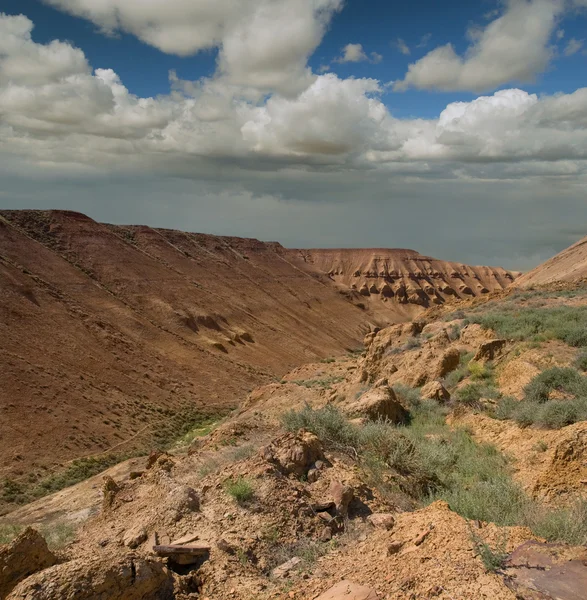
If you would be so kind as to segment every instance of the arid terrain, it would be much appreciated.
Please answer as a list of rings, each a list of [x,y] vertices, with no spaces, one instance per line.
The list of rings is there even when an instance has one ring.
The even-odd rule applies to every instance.
[[[73,424],[80,441],[101,420],[124,424],[121,435],[134,435],[131,426],[168,427],[190,401],[198,411],[161,445],[155,437],[142,440],[150,455],[136,456],[72,486],[76,473],[64,464],[61,479],[53,475],[53,493],[34,500],[33,450],[16,450],[17,434],[11,438],[12,459],[4,467],[4,504],[11,509],[0,522],[0,599],[10,600],[76,600],[301,599],[582,600],[587,584],[587,294],[580,274],[539,286],[501,270],[444,263],[406,250],[287,250],[275,244],[148,229],[105,226],[79,215],[52,213],[2,213],[3,343],[11,391],[2,398],[3,426],[35,431],[40,455],[58,456]],[[138,397],[141,403],[170,412],[142,422],[144,407],[125,405]],[[37,434],[50,418],[52,435]],[[61,417],[48,411],[61,406]]]
[[[473,274],[480,272],[474,294],[505,288],[513,276],[500,269],[473,269],[448,263],[405,261],[404,254],[388,250],[383,261],[371,251],[359,251],[349,264],[314,264],[274,243],[148,228],[104,225],[78,213],[59,211],[4,211],[0,213],[0,357],[3,381],[0,391],[0,475],[22,483],[39,482],[75,458],[112,453],[119,455],[167,443],[207,415],[216,416],[236,407],[253,387],[279,379],[289,370],[304,363],[358,348],[368,328],[408,320],[422,312],[429,301],[423,294],[413,305],[411,288],[444,281],[457,295]],[[395,293],[366,296],[361,291],[334,282],[325,270],[350,271],[359,268]],[[440,291],[429,302],[451,297]]]

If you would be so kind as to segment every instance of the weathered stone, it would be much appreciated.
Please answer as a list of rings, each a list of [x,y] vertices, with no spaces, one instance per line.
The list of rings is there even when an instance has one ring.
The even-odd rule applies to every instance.
[[[103,478],[102,493],[102,509],[107,510],[113,506],[115,498],[118,492],[120,492],[121,488],[114,480],[111,476],[106,476]]]
[[[571,547],[560,544],[547,544],[534,541],[528,541],[517,548],[510,556],[505,566],[504,572],[506,585],[515,592],[517,598],[524,600],[584,600],[587,587],[587,550],[583,547]]]
[[[459,365],[461,356],[459,350],[456,348],[450,348],[443,354],[441,358],[435,374],[434,374],[436,378],[443,378],[451,372],[455,370]]]
[[[286,475],[292,474],[298,477],[306,475],[308,471],[317,460],[323,460],[324,456],[321,441],[313,434],[305,430],[301,430],[295,434],[286,434],[278,438],[260,451],[264,459],[274,464],[280,472]]]
[[[284,578],[303,561],[298,557],[293,557],[285,563],[275,568],[271,573],[272,577],[279,579]]]
[[[45,539],[34,529],[28,528],[11,543],[0,547],[0,598],[5,598],[18,583],[36,572],[52,566],[57,562],[57,558],[49,551]]]
[[[356,417],[365,418],[371,420],[387,420],[397,424],[405,422],[409,415],[408,411],[403,407],[397,398],[393,389],[389,385],[372,389],[366,392],[356,401],[350,404],[344,408],[345,413],[351,417]]]
[[[493,339],[488,341],[481,344],[478,349],[473,359],[477,361],[484,360],[492,360],[502,353],[507,343],[507,340],[501,339]]]
[[[184,485],[180,485],[173,489],[172,489],[167,498],[167,505],[173,512],[174,520],[178,521],[185,516],[190,513],[199,511],[200,507],[200,501],[197,492],[193,489]]]
[[[451,397],[450,393],[446,389],[440,382],[436,381],[432,381],[425,385],[421,390],[421,394],[422,398],[435,400],[441,403],[449,401]]]
[[[315,600],[377,600],[378,596],[374,590],[368,587],[359,585],[353,582],[347,580],[343,580],[316,598]]]
[[[349,505],[354,496],[353,488],[338,481],[332,481],[330,488],[330,493],[335,505],[337,513],[343,517],[347,515]]]
[[[7,598],[7,600],[160,600],[170,600],[173,596],[173,581],[170,573],[160,561],[140,559],[132,555],[113,561],[109,559],[84,560],[80,559],[53,566],[28,578],[17,586]]]
[[[367,520],[375,527],[390,530],[394,527],[395,523],[395,519],[393,515],[389,513],[375,513],[368,516]]]
[[[142,544],[148,539],[148,535],[144,527],[138,526],[131,529],[126,532],[123,538],[123,543],[128,547],[132,549],[136,548]]]
[[[321,531],[319,537],[320,541],[325,542],[329,542],[332,538],[332,529],[328,526],[324,526]]]
[[[388,545],[387,552],[388,555],[394,555],[398,553],[402,548],[404,544],[401,542],[397,541],[393,541]]]

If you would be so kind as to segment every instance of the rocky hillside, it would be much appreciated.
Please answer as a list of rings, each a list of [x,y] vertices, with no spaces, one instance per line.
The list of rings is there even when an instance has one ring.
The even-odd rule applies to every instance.
[[[383,305],[398,306],[406,314],[414,316],[418,313],[417,307],[425,307],[442,304],[451,299],[465,299],[505,289],[519,275],[500,268],[470,266],[458,263],[447,262],[422,255],[412,250],[402,249],[317,249],[288,251],[326,274],[331,280],[343,288],[357,291],[372,308]]]
[[[587,237],[584,238],[518,279],[516,285],[520,287],[527,287],[551,284],[558,282],[574,282],[587,279]]]
[[[322,600],[362,599],[415,600],[581,600],[587,583],[587,359],[587,338],[570,335],[587,321],[587,290],[578,288],[571,294],[556,292],[511,293],[504,298],[460,303],[458,311],[429,312],[412,322],[375,330],[366,335],[361,355],[343,355],[297,367],[278,381],[259,387],[244,398],[239,410],[188,446],[130,461],[88,481],[16,510],[0,522],[0,546],[0,596],[12,600],[105,600],[236,600],[284,598]]]
[[[403,321],[424,310],[421,304],[412,304],[411,287],[402,288],[413,267],[413,285],[423,285],[422,277],[432,277],[443,263],[417,259],[376,267],[360,253],[346,265],[334,266],[285,249],[278,244],[145,227],[104,225],[78,213],[62,211],[0,211],[0,360],[3,368],[0,392],[0,475],[28,481],[43,480],[52,469],[74,458],[112,452],[124,454],[153,444],[164,445],[206,414],[222,412],[235,405],[252,387],[279,377],[296,365],[356,348],[370,327]],[[462,268],[459,272],[451,269],[440,279],[450,281],[456,295],[502,289],[512,278],[502,271]],[[362,283],[352,290],[352,270],[376,274],[383,302],[367,301]],[[434,301],[453,297],[440,289]],[[348,275],[349,286],[337,285]]]

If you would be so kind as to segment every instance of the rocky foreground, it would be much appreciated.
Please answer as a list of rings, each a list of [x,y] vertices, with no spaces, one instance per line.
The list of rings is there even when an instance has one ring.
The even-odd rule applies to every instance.
[[[497,332],[458,315],[447,314],[370,332],[362,356],[346,356],[297,368],[281,381],[254,390],[236,413],[191,445],[187,453],[180,448],[133,462],[133,472],[112,471],[91,487],[61,491],[59,513],[51,509],[55,500],[49,497],[7,517],[4,521],[44,529],[76,523],[75,539],[66,546],[49,550],[43,537],[30,527],[0,550],[0,597],[12,600],[147,600],[308,598],[321,600],[364,599],[545,599],[580,600],[587,588],[587,540],[580,526],[569,532],[576,500],[585,496],[587,477],[587,422],[581,420],[558,427],[521,426],[512,418],[495,417],[501,402],[528,402],[528,383],[545,369],[570,369],[578,349],[554,339],[535,344],[497,336]],[[527,502],[533,513],[499,514],[494,510],[502,495],[511,494],[521,503]],[[531,300],[537,307],[571,305],[580,311],[585,303],[584,297]],[[472,462],[478,454],[487,465],[498,465],[503,474],[498,476]],[[470,462],[457,473],[446,461],[457,464],[463,452],[471,452]],[[428,460],[441,466],[435,472],[417,461],[426,447]],[[561,403],[572,399],[562,386],[549,401]],[[481,380],[485,386],[472,402],[471,395]],[[534,517],[538,512],[553,516],[538,522]],[[442,454],[454,444],[458,454]]]

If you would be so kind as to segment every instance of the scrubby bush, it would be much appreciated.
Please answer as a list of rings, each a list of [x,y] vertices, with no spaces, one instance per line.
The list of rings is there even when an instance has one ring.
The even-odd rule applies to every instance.
[[[315,410],[306,404],[301,411],[289,411],[283,415],[282,420],[285,428],[289,431],[295,432],[301,429],[305,429],[317,435],[327,447],[357,446],[358,430],[345,417],[339,410],[329,404],[323,408]]]
[[[493,330],[501,337],[518,340],[543,341],[550,339],[557,339],[575,347],[587,347],[587,306],[562,306],[535,308],[533,307],[523,308],[513,303],[509,303],[479,314],[473,314],[469,316],[470,321],[476,323]]]
[[[587,372],[587,352],[581,352],[576,358],[573,364],[574,367],[580,371],[585,372]]]
[[[247,479],[243,477],[238,477],[238,478],[225,481],[224,486],[225,491],[231,496],[240,504],[246,503],[252,499],[254,495],[254,489],[252,483]]]
[[[506,420],[511,419],[516,408],[519,402],[514,398],[510,396],[507,396],[500,399],[497,404],[492,415],[495,418],[499,420]]]
[[[483,398],[494,400],[500,397],[499,390],[492,386],[483,383],[476,382],[464,386],[458,389],[455,396],[458,402],[471,406],[475,406],[479,404],[479,401]]]
[[[587,395],[587,379],[581,375],[578,371],[572,368],[553,367],[544,371],[532,379],[532,381],[524,387],[525,400],[534,402],[543,403],[549,401],[551,392],[555,391],[576,396],[583,394]]]
[[[421,395],[421,390],[418,388],[412,388],[408,386],[401,384],[394,384],[393,389],[397,396],[399,400],[409,407],[414,407],[419,406],[422,400]]]

